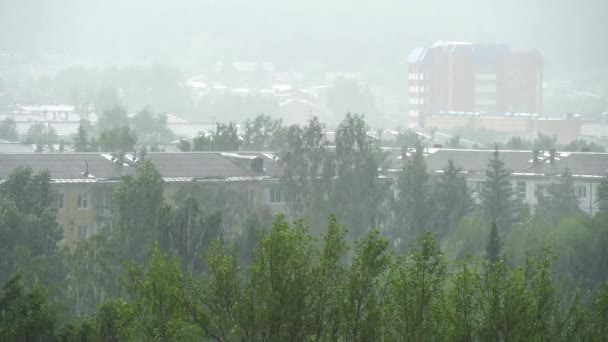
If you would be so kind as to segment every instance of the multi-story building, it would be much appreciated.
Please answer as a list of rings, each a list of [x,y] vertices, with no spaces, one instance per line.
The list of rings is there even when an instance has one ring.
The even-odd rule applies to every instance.
[[[137,162],[132,156],[126,155],[126,163],[119,164],[110,154],[96,153],[14,154],[0,154],[0,182],[8,177],[16,168],[27,166],[36,171],[49,170],[52,180],[52,186],[56,192],[57,220],[64,230],[64,243],[69,246],[95,233],[105,225],[112,222],[112,196],[122,176],[136,173]],[[256,152],[221,153],[217,152],[195,152],[191,153],[149,153],[145,158],[153,162],[165,182],[165,197],[171,202],[182,189],[198,184],[229,187],[242,199],[256,205],[266,205],[272,214],[286,210],[280,185],[283,168],[273,155]],[[581,210],[593,216],[598,210],[597,191],[600,183],[608,174],[608,153],[539,152],[523,151],[500,151],[500,157],[511,172],[514,195],[533,207],[538,201],[538,194],[551,183],[559,181],[562,174],[567,170],[573,175],[575,190]],[[478,197],[485,181],[485,170],[494,150],[466,150],[430,148],[424,151],[428,170],[434,174],[439,174],[451,159],[460,167],[474,196]],[[389,154],[389,167],[381,171],[381,178],[396,176],[411,152]]]
[[[137,162],[131,155],[124,156],[127,162],[120,164],[110,154],[96,153],[72,153],[38,154],[0,154],[0,182],[5,179],[18,167],[29,167],[36,171],[48,170],[51,176],[53,187],[56,193],[57,219],[64,231],[64,243],[69,246],[73,246],[75,242],[92,235],[105,225],[110,223],[112,218],[112,196],[122,176],[135,173]],[[241,198],[256,204],[267,205],[272,214],[284,210],[282,195],[278,180],[283,171],[272,155],[253,152],[224,153],[214,152],[194,152],[192,153],[148,153],[145,158],[153,162],[165,182],[165,197],[171,201],[180,189],[197,184],[220,184],[242,194]]]
[[[544,191],[550,183],[557,182],[567,169],[573,175],[575,191],[581,211],[593,216],[598,210],[597,196],[599,184],[608,174],[608,153],[572,152],[560,152],[550,151],[542,152],[499,150],[499,157],[510,171],[513,191],[515,196],[534,207],[538,202],[539,191]],[[478,199],[485,180],[485,171],[489,161],[493,156],[494,150],[474,150],[440,149],[430,148],[425,151],[425,158],[428,170],[435,175],[441,173],[446,166],[449,160],[453,160],[456,165],[461,168],[474,197]],[[403,166],[403,153],[393,153],[392,158],[392,169],[387,170],[394,175]],[[410,154],[406,152],[405,159]]]
[[[535,50],[527,52],[513,52],[505,45],[480,45],[464,42],[437,42],[430,48],[419,47],[414,49],[408,58],[409,70],[409,117],[411,126],[425,127],[425,116],[441,113],[485,113],[493,115],[501,115],[507,113],[518,113],[541,114],[543,61],[539,52]]]

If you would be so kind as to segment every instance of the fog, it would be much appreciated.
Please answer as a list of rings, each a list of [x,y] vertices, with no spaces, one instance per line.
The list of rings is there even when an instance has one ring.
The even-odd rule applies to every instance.
[[[282,1],[274,0],[0,0],[0,341],[608,341],[608,0],[419,0]]]
[[[135,0],[82,1],[74,0],[40,1],[29,0],[3,0],[0,4],[0,52],[32,54],[59,54],[66,63],[77,61],[102,64],[133,63],[160,63],[193,68],[220,60],[269,60],[288,68],[304,68],[322,64],[336,70],[399,68],[414,46],[427,46],[438,40],[472,41],[480,43],[501,43],[520,48],[539,48],[545,57],[548,69],[554,71],[604,68],[608,59],[605,33],[608,29],[608,4],[601,0],[484,1],[480,0],[446,1],[404,1],[390,0],[368,1],[254,1],[236,0],[218,1],[202,0],[151,1]]]

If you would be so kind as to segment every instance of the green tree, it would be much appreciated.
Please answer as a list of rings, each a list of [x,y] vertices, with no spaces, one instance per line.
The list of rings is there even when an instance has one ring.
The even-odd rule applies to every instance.
[[[563,146],[562,151],[579,152],[605,152],[605,148],[603,146],[599,145],[594,142],[589,142],[583,139],[576,139],[571,142]]]
[[[387,332],[391,340],[441,340],[442,332],[444,328],[442,307],[444,283],[446,279],[446,266],[441,253],[431,234],[427,232],[419,236],[418,242],[414,245],[406,258],[400,258],[392,265],[390,274],[388,275],[387,304],[388,309],[387,316],[390,321],[390,327]]]
[[[149,108],[145,107],[132,118],[133,129],[138,136],[138,140],[145,144],[152,144],[165,143],[172,137],[172,133],[167,126],[167,114],[162,114],[154,115]]]
[[[369,127],[365,122],[363,116],[347,114],[345,118],[336,130],[335,181],[333,190],[330,194],[331,205],[340,220],[351,229],[351,233],[354,238],[361,236],[367,228],[374,226],[379,226],[382,218],[380,209],[383,202],[384,189],[378,178],[379,154],[378,147],[367,134]]]
[[[213,150],[218,151],[238,151],[240,143],[236,124],[230,122],[227,124],[219,123],[216,125],[216,129],[212,137],[212,144]]]
[[[156,245],[152,248],[150,257],[146,266],[137,266],[132,264],[128,269],[128,276],[125,282],[125,287],[130,297],[136,320],[142,339],[157,341],[194,341],[200,335],[200,331],[190,318],[184,304],[186,296],[184,290],[185,280],[181,272],[177,258],[162,253]]]
[[[212,136],[207,136],[203,133],[199,133],[199,135],[198,136],[193,138],[192,141],[192,151],[208,151],[212,150],[213,145],[212,140],[213,140]]]
[[[539,191],[537,194],[538,202],[537,214],[542,215],[547,218],[550,222],[556,224],[561,218],[583,214],[579,206],[578,199],[575,194],[574,181],[572,175],[568,169],[565,169],[558,182],[553,183]]]
[[[492,264],[499,263],[502,259],[502,250],[503,244],[501,239],[497,228],[496,223],[493,222],[491,226],[490,234],[489,234],[486,245],[486,259]]]
[[[88,136],[88,132],[87,127],[91,126],[87,120],[81,119],[78,129],[77,135],[73,138],[74,150],[77,152],[86,152],[90,151]]]
[[[254,261],[250,268],[250,277],[246,286],[244,304],[245,308],[251,308],[244,312],[246,333],[249,338],[256,340],[276,341],[293,340],[305,340],[307,335],[306,324],[310,316],[310,306],[307,301],[313,282],[313,259],[314,255],[313,240],[300,220],[291,226],[282,216],[278,216],[267,234],[263,234],[260,238]]]
[[[58,249],[57,245],[63,236],[63,232],[56,222],[56,209],[54,205],[54,193],[51,187],[49,173],[45,171],[35,174],[31,168],[17,168],[6,180],[0,184],[0,242],[0,282],[4,282],[19,268],[38,259],[44,259],[53,258],[56,254]],[[45,269],[33,269],[33,280],[39,280]]]
[[[437,215],[435,231],[440,233],[440,236],[445,236],[445,234],[455,228],[462,218],[471,211],[473,205],[471,196],[466,183],[466,179],[461,169],[454,164],[453,160],[449,160],[447,165],[439,177],[438,177],[432,200],[435,204],[437,209]]]
[[[413,241],[417,235],[426,231],[431,228],[430,209],[431,204],[430,199],[429,178],[424,157],[424,147],[418,142],[412,155],[408,157],[406,152],[402,153],[403,161],[403,167],[396,182],[396,199],[393,210],[396,215],[395,229],[397,229],[397,235],[401,240],[402,246]]]
[[[185,139],[180,139],[178,145],[177,144],[178,149],[182,152],[191,152],[192,150],[192,143],[189,141]]]
[[[97,126],[97,132],[109,131],[114,129],[118,129],[129,125],[129,121],[127,112],[125,108],[120,106],[115,106],[104,109],[102,115],[98,117]]]
[[[19,276],[13,276],[5,283],[0,291],[0,340],[7,341],[46,341],[53,340],[57,323],[57,313],[53,309],[48,302],[44,292],[40,286],[35,286],[30,290],[25,289],[22,284]]]
[[[341,339],[355,341],[368,341],[381,339],[382,325],[383,321],[381,301],[380,296],[382,292],[381,284],[391,262],[391,258],[388,249],[388,241],[381,237],[378,230],[372,230],[357,242],[353,260],[346,276],[342,309],[340,314],[344,325],[341,332],[343,335]]]
[[[243,139],[245,148],[253,150],[267,151],[265,150],[273,151],[280,147],[283,141],[284,143],[285,129],[282,125],[282,119],[273,120],[269,115],[260,114],[252,120],[246,120],[244,124],[244,132]]]
[[[113,128],[108,131],[104,131],[100,133],[97,143],[101,151],[110,152],[120,152],[125,153],[129,151],[134,151],[137,141],[137,137],[135,133],[127,125],[122,127],[117,127]]]
[[[114,207],[113,213],[114,215],[112,228],[114,240],[117,244],[117,248],[122,257],[121,260],[131,260],[137,263],[141,263],[145,260],[149,250],[164,234],[164,230],[169,226],[170,216],[170,209],[164,201],[164,183],[161,176],[150,160],[146,160],[139,167],[135,176],[128,175],[123,177],[120,184],[115,192],[113,203]]]
[[[18,141],[19,138],[17,130],[17,126],[15,120],[9,117],[1,121],[0,122],[0,139],[6,140],[9,141]]]
[[[28,144],[37,144],[44,145],[50,143],[55,143],[57,140],[57,133],[53,127],[45,123],[40,122],[36,122],[31,124],[26,135],[24,142]]]
[[[200,205],[197,199],[192,196],[188,195],[178,200],[172,212],[170,224],[163,230],[160,239],[161,246],[166,250],[179,257],[183,269],[190,274],[200,273],[200,256],[204,254],[211,242],[220,237],[222,215],[219,211],[211,212],[206,212]]]
[[[512,190],[510,179],[510,172],[506,168],[504,163],[500,158],[498,149],[496,149],[491,158],[485,171],[486,180],[483,185],[483,189],[481,194],[482,204],[485,219],[491,222],[495,222],[499,229],[506,229],[510,228],[514,221],[515,207],[516,206]]]
[[[279,159],[284,164],[284,174],[281,185],[287,205],[292,215],[303,214],[308,211],[314,212],[316,217],[330,213],[321,210],[327,207],[325,198],[329,193],[332,183],[334,172],[333,160],[329,155],[324,131],[326,127],[314,116],[304,127],[293,125],[287,129],[287,143],[278,151]]]

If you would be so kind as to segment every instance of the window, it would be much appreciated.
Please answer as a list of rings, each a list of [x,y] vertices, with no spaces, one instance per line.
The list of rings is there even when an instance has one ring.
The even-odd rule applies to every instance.
[[[88,209],[88,193],[84,192],[86,193],[80,193],[78,196],[78,208],[81,209]]]
[[[281,192],[279,188],[275,186],[270,188],[270,203],[282,203]]]
[[[56,204],[58,209],[63,209],[64,207],[64,194],[62,193],[57,193],[56,196]]]
[[[526,198],[526,189],[527,191],[526,182],[524,181],[517,181],[516,184],[516,193],[517,197],[521,200],[525,200]]]
[[[576,192],[577,198],[586,198],[587,196],[587,189],[586,185],[577,185],[576,188]]]
[[[250,202],[254,202],[255,196],[255,192],[252,190],[248,190],[247,193],[247,200]]]
[[[88,225],[79,225],[78,228],[78,239],[81,240],[86,239],[88,236]]]

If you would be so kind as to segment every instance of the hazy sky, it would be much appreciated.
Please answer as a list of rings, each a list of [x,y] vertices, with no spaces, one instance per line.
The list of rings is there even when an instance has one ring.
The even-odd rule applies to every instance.
[[[351,69],[395,66],[404,62],[410,49],[418,45],[428,45],[437,40],[465,40],[486,43],[506,43],[515,48],[539,48],[545,56],[548,68],[571,70],[608,67],[608,0],[444,0],[375,0],[371,1],[349,0],[312,0],[306,1],[248,0],[0,0],[0,52],[41,53],[61,53],[80,60],[108,63],[131,61],[159,62],[180,65],[198,65],[221,59],[271,60],[285,67],[297,68],[304,64],[325,64],[337,69]]]

